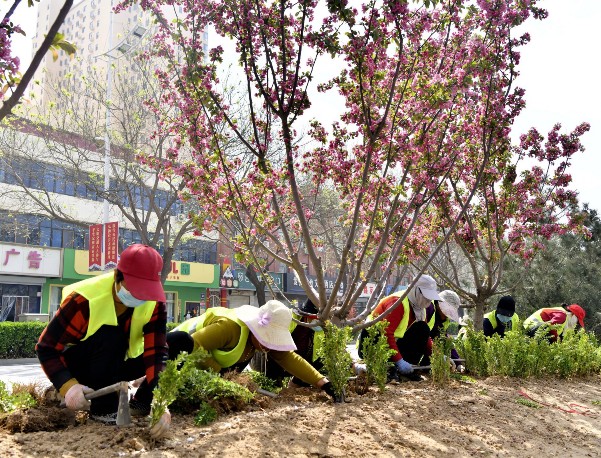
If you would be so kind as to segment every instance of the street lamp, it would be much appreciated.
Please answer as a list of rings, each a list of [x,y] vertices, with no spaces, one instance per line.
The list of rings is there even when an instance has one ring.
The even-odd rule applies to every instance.
[[[109,16],[109,24],[108,51],[98,57],[107,56],[107,75],[106,98],[105,124],[104,147],[104,179],[103,220],[104,225],[109,222],[109,202],[107,197],[110,187],[110,164],[111,150],[109,132],[111,113],[109,106],[112,94],[112,61],[118,59],[132,50],[138,44],[139,44],[147,31],[145,27],[138,25],[129,32],[128,36],[114,47],[112,47],[113,29],[114,16],[113,9],[113,1],[111,1]]]

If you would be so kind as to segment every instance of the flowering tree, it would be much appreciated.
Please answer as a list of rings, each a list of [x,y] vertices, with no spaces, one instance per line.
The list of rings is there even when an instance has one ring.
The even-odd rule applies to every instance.
[[[527,265],[553,235],[562,235],[568,232],[586,233],[583,223],[585,215],[577,211],[577,193],[569,189],[572,179],[568,172],[572,155],[584,150],[579,139],[591,127],[584,122],[569,134],[560,134],[560,124],[555,125],[545,138],[534,128],[521,137],[520,144],[490,161],[486,169],[477,192],[468,209],[464,212],[457,229],[431,265],[443,281],[475,307],[474,324],[477,329],[481,329],[484,311],[491,297],[496,294],[502,280],[507,255],[518,255]],[[455,186],[456,180],[449,180],[448,192],[439,194],[436,207],[440,229],[439,238],[445,238],[449,232],[445,229],[455,222],[458,214],[462,211],[465,197]]]
[[[511,31],[530,16],[545,17],[534,1],[465,0],[410,2],[405,0],[369,1],[355,8],[342,1],[207,1],[142,0],[142,7],[153,12],[161,27],[153,50],[168,63],[158,74],[169,95],[168,103],[180,109],[178,118],[165,118],[159,127],[177,133],[177,144],[169,152],[171,171],[187,182],[186,198],[198,200],[205,211],[196,218],[208,229],[221,220],[235,219],[240,230],[235,239],[238,259],[250,260],[253,243],[294,271],[307,294],[319,307],[321,319],[333,318],[359,326],[377,302],[392,271],[428,247],[437,229],[430,222],[436,197],[453,176],[465,197],[464,208],[468,205],[490,160],[507,149],[509,126],[522,105],[521,92],[511,89],[517,63],[515,48],[528,40],[512,38]],[[311,231],[315,197],[322,192],[333,195],[341,211],[337,245],[341,246],[336,279],[328,296],[320,247],[325,241]],[[219,78],[225,54],[219,45],[203,56],[200,32],[210,27],[234,45],[247,98],[231,105],[222,95],[228,91]],[[341,112],[338,120],[329,126],[319,119],[328,106],[320,102],[331,92],[339,96]],[[378,284],[363,313],[349,320],[347,315],[368,281]],[[183,13],[169,24],[163,17],[167,6],[183,7]],[[179,154],[182,149],[194,151],[191,161]],[[316,288],[310,285],[307,270],[317,276]],[[227,147],[234,139],[240,146],[233,151]],[[307,252],[307,267],[301,260],[301,250]],[[128,7],[133,1],[127,0],[119,8]],[[307,125],[309,140],[302,136]],[[306,181],[313,186],[300,189]]]
[[[12,55],[11,46],[11,38],[14,33],[25,34],[20,27],[11,22],[11,18],[22,0],[15,0],[6,13],[0,24],[0,94],[2,101],[0,108],[0,121],[10,114],[21,98],[48,50],[55,48],[67,49],[70,54],[74,53],[74,48],[70,43],[66,42],[58,32],[73,4],[73,0],[65,0],[62,7],[27,69],[21,77],[19,70],[19,58]],[[29,8],[33,5],[34,0],[27,1]],[[7,93],[11,94],[5,99]]]

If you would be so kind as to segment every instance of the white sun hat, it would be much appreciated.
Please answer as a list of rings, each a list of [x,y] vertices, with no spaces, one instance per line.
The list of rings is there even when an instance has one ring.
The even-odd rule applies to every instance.
[[[293,351],[297,349],[289,330],[290,325],[292,321],[292,312],[285,305],[275,300],[271,300],[259,308],[249,305],[244,305],[234,310],[239,319],[247,325],[251,332],[260,343],[265,347],[273,350],[282,351]]]
[[[450,290],[446,290],[439,293],[441,300],[438,304],[440,309],[451,321],[455,322],[459,322],[459,317],[458,310],[461,304],[460,298],[454,291]]]

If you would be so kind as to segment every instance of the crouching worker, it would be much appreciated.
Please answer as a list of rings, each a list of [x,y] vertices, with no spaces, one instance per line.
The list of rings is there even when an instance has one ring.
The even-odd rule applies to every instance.
[[[389,348],[395,352],[391,359],[394,364],[394,369],[397,373],[413,380],[421,380],[421,377],[414,373],[413,365],[419,364],[423,356],[431,356],[432,340],[430,336],[430,329],[426,321],[426,310],[433,300],[442,300],[438,294],[436,282],[431,276],[422,275],[403,300],[385,319],[388,323],[385,332]],[[404,291],[400,291],[386,297],[381,300],[374,310],[370,318],[374,319],[391,308],[398,302]],[[363,330],[360,337],[359,346],[359,356],[363,358],[363,342],[367,336],[367,331]]]
[[[309,327],[298,324],[292,320],[289,329],[296,348],[295,353],[299,355],[319,372],[323,367],[321,360],[318,356],[318,352],[322,345],[324,337],[324,333],[321,327]],[[250,363],[251,368],[256,371],[261,372],[271,379],[276,380],[281,380],[292,375],[284,369],[272,358],[267,358],[267,354],[256,352]],[[309,298],[293,312],[293,317],[297,320],[306,323],[310,323],[318,318],[318,311],[316,307]],[[297,377],[293,377],[292,383],[299,386],[307,386],[307,384]]]
[[[585,310],[577,304],[568,305],[563,303],[561,307],[554,307],[539,309],[524,321],[524,327],[527,333],[530,337],[534,337],[539,329],[546,329],[548,342],[555,342],[563,337],[567,331],[575,329],[578,325],[584,329]]]
[[[331,383],[302,357],[294,352],[297,348],[292,338],[289,328],[292,321],[292,313],[282,302],[271,300],[259,308],[247,304],[234,310],[220,307],[209,308],[203,315],[185,321],[167,335],[170,359],[174,359],[183,351],[190,353],[199,348],[206,350],[211,356],[200,363],[200,368],[219,372],[229,370],[242,371],[249,363],[255,352],[264,352],[268,361],[273,360],[284,370],[308,384],[321,389],[333,398],[334,394]],[[144,382],[139,389],[145,390]]]
[[[446,290],[439,293],[440,301],[434,300],[426,310],[426,318],[430,331],[430,336],[433,341],[442,335],[449,336],[447,331],[451,323],[459,323],[459,308],[461,304],[461,300],[457,293],[451,290]],[[453,369],[463,373],[465,368],[462,364],[454,361],[460,358],[458,353],[454,347],[451,350],[451,364]],[[429,364],[429,358],[425,357],[422,361],[423,366]]]
[[[151,389],[157,384],[159,373],[164,369],[167,356],[165,296],[160,277],[163,264],[160,254],[148,245],[134,244],[124,250],[114,271],[78,282],[63,288],[63,299],[60,307],[41,335],[36,346],[36,351],[45,374],[64,398],[67,408],[74,410],[90,410],[90,419],[110,424],[116,424],[118,404],[118,394],[110,394],[87,401],[85,395],[92,391],[122,381],[129,381],[145,376]],[[171,417],[167,411],[150,432],[156,438],[162,436],[169,428]],[[150,409],[151,393],[149,389],[147,398],[141,399]]]
[[[516,306],[515,301],[512,296],[502,296],[497,305],[496,310],[486,313],[483,318],[483,331],[485,336],[490,337],[497,334],[501,337],[504,337],[506,332],[510,330],[515,329],[520,319],[515,311]]]

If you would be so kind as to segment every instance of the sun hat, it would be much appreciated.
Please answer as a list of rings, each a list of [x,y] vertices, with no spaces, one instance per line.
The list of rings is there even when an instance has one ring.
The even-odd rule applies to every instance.
[[[292,312],[285,305],[275,300],[271,300],[259,308],[249,305],[244,305],[234,310],[241,321],[245,323],[258,341],[265,347],[273,350],[284,351],[292,351],[297,349],[290,332],[289,327],[292,321]]]
[[[437,285],[435,281],[431,276],[427,275],[421,275],[415,284],[414,289],[420,288],[419,289],[424,297],[429,300],[441,300],[437,290]]]
[[[150,301],[148,300],[165,302],[166,298],[161,281],[161,273],[163,266],[163,261],[161,255],[153,248],[147,245],[139,244],[133,244],[128,247],[122,252],[116,268],[123,274],[127,289],[136,299]]]
[[[502,315],[512,317],[515,312],[515,301],[512,296],[507,295],[500,298],[496,309],[496,313]]]
[[[441,301],[439,301],[438,305],[440,309],[451,321],[455,322],[459,322],[459,317],[458,310],[461,304],[460,298],[454,291],[450,290],[445,290],[440,293]]]
[[[581,327],[584,328],[584,320],[586,313],[584,309],[580,306],[577,304],[572,304],[565,308],[575,315],[578,319],[578,321]]]

